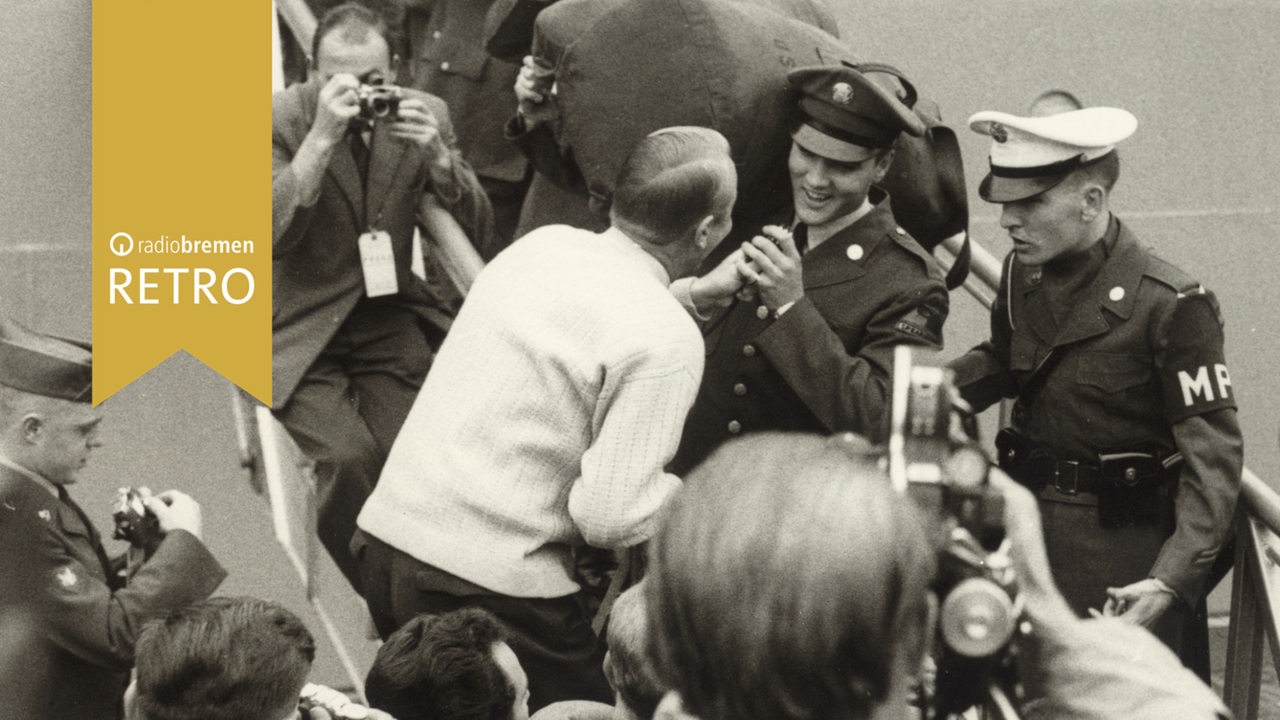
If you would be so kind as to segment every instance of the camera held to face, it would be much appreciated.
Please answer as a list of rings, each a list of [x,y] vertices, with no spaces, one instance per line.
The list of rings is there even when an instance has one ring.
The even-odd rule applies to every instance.
[[[1022,607],[1004,524],[1004,497],[988,482],[989,460],[978,445],[975,419],[953,385],[949,369],[913,363],[911,347],[898,346],[895,356],[889,461],[891,480],[899,491],[909,493],[915,502],[938,521],[938,570],[933,587],[941,603],[938,621],[937,681],[927,716],[944,718],[985,701],[992,686],[1010,696],[1016,689],[1011,646],[1020,625]]]
[[[360,77],[360,84],[357,90],[359,109],[358,119],[369,125],[378,120],[385,120],[393,122],[399,119],[399,105],[404,95],[403,89],[386,81],[381,72],[373,70]]]

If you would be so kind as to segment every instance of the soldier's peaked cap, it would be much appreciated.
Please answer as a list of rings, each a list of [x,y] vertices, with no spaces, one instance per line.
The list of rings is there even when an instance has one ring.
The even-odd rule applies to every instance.
[[[791,136],[797,143],[809,151],[829,159],[846,162],[859,162],[873,155],[876,150],[889,147],[902,132],[917,136],[923,135],[926,129],[922,121],[892,92],[853,68],[840,65],[799,68],[788,73],[787,80],[792,89],[800,93],[798,102],[803,118]]]
[[[92,357],[89,344],[65,340],[30,330],[7,318],[0,316],[0,384],[29,393],[78,402],[91,402]]]
[[[1075,170],[1104,158],[1114,150],[1116,144],[1132,135],[1137,126],[1136,118],[1125,110],[1108,107],[1092,107],[1039,117],[1022,117],[995,111],[980,111],[969,118],[969,126],[974,131],[991,137],[990,171],[980,184],[979,191],[983,199],[996,204],[1029,198],[1058,185]]]

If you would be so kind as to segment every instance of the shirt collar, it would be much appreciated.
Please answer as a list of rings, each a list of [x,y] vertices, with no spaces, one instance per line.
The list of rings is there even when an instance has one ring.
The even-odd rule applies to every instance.
[[[816,230],[812,225],[809,229],[809,238],[808,249],[811,250],[864,217],[872,211],[874,207],[868,195],[858,208],[849,214],[828,223]]]
[[[50,493],[55,497],[59,496],[57,487],[52,483],[39,474],[24,467],[9,459],[2,453],[0,453],[0,465],[8,468],[32,480]]]

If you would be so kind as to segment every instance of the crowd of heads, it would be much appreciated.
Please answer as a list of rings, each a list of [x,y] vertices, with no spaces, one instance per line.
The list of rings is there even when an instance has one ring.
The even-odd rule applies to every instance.
[[[725,720],[736,718],[865,718],[888,703],[904,703],[927,649],[933,606],[929,589],[935,558],[924,522],[912,503],[886,483],[878,452],[855,437],[829,439],[806,435],[764,434],[728,444],[690,475],[686,486],[669,505],[651,545],[646,580],[619,596],[610,616],[604,671],[616,695],[619,718],[673,717]],[[274,603],[246,598],[212,598],[147,625],[137,644],[136,679],[125,701],[132,720],[174,720],[289,717],[315,658],[315,640],[295,615]],[[470,608],[438,615],[421,615],[394,632],[378,651],[364,688],[370,705],[400,720],[527,720],[528,682],[500,624],[486,611]]]

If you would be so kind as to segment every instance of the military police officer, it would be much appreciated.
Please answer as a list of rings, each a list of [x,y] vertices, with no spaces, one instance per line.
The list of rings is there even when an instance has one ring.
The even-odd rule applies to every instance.
[[[1057,582],[1078,614],[1095,608],[1149,627],[1183,656],[1184,662],[1208,678],[1203,602],[1207,574],[1227,537],[1238,494],[1243,453],[1233,391],[1223,352],[1223,326],[1216,298],[1199,283],[1140,244],[1128,226],[1110,213],[1110,195],[1120,169],[1114,146],[1137,129],[1133,115],[1116,108],[1087,108],[1041,117],[1020,117],[998,112],[977,112],[969,127],[991,138],[990,171],[979,188],[983,199],[1002,205],[1001,223],[1013,241],[991,316],[991,338],[953,363],[962,394],[979,410],[1002,398],[1016,398],[1010,426],[997,441],[1002,467],[1039,495],[1050,562]]]
[[[157,519],[160,536],[126,558],[108,559],[92,521],[67,493],[98,444],[99,413],[90,406],[91,361],[88,349],[33,332],[0,318],[0,589],[0,700],[13,717],[99,720],[115,717],[128,679],[136,633],[145,622],[212,594],[226,574],[201,541],[201,512],[195,500],[173,490],[147,499],[145,509]]]
[[[794,69],[787,78],[799,101],[788,159],[795,216],[793,233],[773,226],[732,252],[703,278],[673,282],[673,291],[699,314],[705,313],[706,367],[699,395],[689,415],[672,471],[682,475],[724,442],[741,433],[776,430],[830,433],[850,431],[873,437],[882,435],[894,345],[902,343],[941,348],[941,327],[949,308],[942,272],[932,257],[895,221],[888,194],[876,186],[893,162],[895,142],[902,132],[921,136],[925,126],[895,95],[847,65]]]

